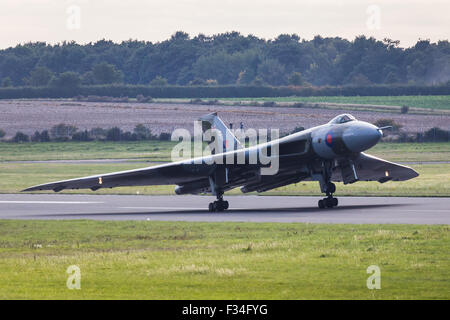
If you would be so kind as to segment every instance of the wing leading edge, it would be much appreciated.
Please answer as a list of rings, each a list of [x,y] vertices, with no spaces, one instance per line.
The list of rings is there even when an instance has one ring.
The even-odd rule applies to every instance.
[[[176,162],[166,164],[138,169],[117,172],[80,178],[58,181],[39,185],[28,188],[21,191],[24,192],[46,190],[51,190],[58,192],[67,189],[90,189],[94,191],[103,188],[108,188],[128,186],[166,185],[171,184],[180,184],[197,180],[208,174],[208,172],[200,172],[192,167],[191,163],[185,162]]]
[[[363,153],[361,153],[354,161],[357,172],[358,177],[360,181],[376,181],[383,183],[391,180],[396,181],[403,181],[411,179],[420,175],[413,169],[407,166],[402,165],[381,159],[374,156]]]

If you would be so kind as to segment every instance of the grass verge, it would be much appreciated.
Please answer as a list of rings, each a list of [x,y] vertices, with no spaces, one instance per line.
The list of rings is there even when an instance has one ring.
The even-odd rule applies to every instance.
[[[322,103],[356,104],[369,105],[394,106],[402,106],[404,105],[415,108],[431,109],[450,110],[450,96],[446,95],[437,95],[433,96],[429,95],[430,96],[336,96],[302,97],[280,97],[274,98],[270,97],[266,98],[222,98],[219,100],[228,101],[263,101],[286,102],[299,102]]]
[[[214,223],[103,221],[10,221],[0,220],[0,299],[242,299],[448,299],[450,290],[450,272],[448,255],[449,239],[449,226],[393,225],[334,225],[257,223]],[[372,264],[381,268],[381,290],[368,290],[366,286],[367,275],[366,270]],[[66,270],[72,264],[81,268],[81,290],[68,290]]]

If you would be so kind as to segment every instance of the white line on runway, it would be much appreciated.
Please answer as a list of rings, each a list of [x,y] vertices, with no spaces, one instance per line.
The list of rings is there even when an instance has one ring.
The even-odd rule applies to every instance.
[[[128,209],[147,210],[200,210],[204,211],[209,209],[206,207],[197,208],[193,207],[120,207],[120,209]],[[247,208],[236,208],[234,207],[231,209],[236,210],[243,210]]]
[[[208,208],[202,207],[203,208],[179,207],[120,207],[120,209],[129,209],[154,210],[181,210],[179,209],[186,210],[204,210]]]
[[[91,202],[73,201],[0,201],[0,204],[96,204],[105,203],[103,202]]]

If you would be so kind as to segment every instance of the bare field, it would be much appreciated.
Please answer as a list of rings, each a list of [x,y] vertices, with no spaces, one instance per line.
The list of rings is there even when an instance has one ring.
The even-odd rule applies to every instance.
[[[18,130],[30,135],[38,130],[48,129],[57,124],[62,123],[74,125],[82,130],[97,127],[107,128],[117,126],[125,130],[131,130],[139,123],[143,123],[149,126],[153,133],[170,132],[176,128],[193,129],[193,121],[207,113],[217,111],[225,123],[233,123],[236,127],[242,121],[246,128],[278,128],[283,132],[288,132],[299,126],[307,128],[325,123],[338,114],[348,112],[348,110],[307,108],[278,107],[226,106],[207,105],[156,103],[147,104],[139,103],[118,103],[80,102],[68,100],[0,100],[0,128],[6,131],[8,137],[12,137]],[[450,115],[424,115],[389,113],[365,111],[351,111],[358,119],[370,122],[383,118],[392,119],[401,124],[404,130],[410,132],[422,132],[433,127],[439,127],[445,129],[450,129]]]

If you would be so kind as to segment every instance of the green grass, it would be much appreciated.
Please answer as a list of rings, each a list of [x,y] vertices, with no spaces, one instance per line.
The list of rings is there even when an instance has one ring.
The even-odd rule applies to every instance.
[[[124,158],[135,159],[141,159],[151,161],[169,161],[172,148],[177,143],[173,142],[152,141],[130,142],[104,142],[95,141],[91,142],[62,142],[40,143],[14,143],[0,142],[0,161],[16,161],[39,160],[70,160],[93,159],[120,159]]]
[[[214,223],[98,221],[10,221],[0,220],[0,299],[235,299],[450,299],[449,226],[389,225],[335,225],[256,223]],[[67,277],[66,270],[72,264],[81,268],[81,290],[68,290],[66,286]],[[367,269],[372,264],[381,268],[381,290],[370,290],[366,287]]]
[[[400,162],[404,161],[417,162],[425,161],[427,162],[450,161],[450,143],[379,143],[374,147],[367,151],[366,153],[380,157],[386,160]]]
[[[391,106],[401,106],[405,105],[416,108],[433,109],[450,110],[450,96],[446,95],[438,95],[434,96],[334,96],[312,97],[280,97],[272,98],[274,97],[262,98],[222,98],[219,100],[228,101],[264,101],[287,102],[304,102],[319,103],[324,102],[329,103],[352,104],[365,104]]]

